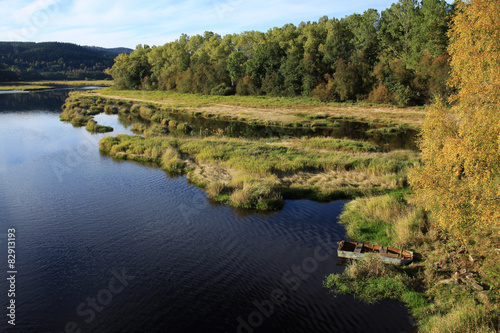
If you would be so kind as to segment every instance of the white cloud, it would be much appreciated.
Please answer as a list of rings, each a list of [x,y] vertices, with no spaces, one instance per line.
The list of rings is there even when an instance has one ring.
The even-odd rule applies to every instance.
[[[15,11],[13,17],[16,22],[20,24],[24,24],[30,22],[35,25],[39,24],[44,21],[49,19],[58,12],[60,8],[60,4],[61,0],[37,0]]]
[[[369,8],[385,9],[398,0],[360,0],[356,1],[334,0],[293,1],[279,0],[217,0],[213,1],[203,0],[176,1],[170,0],[123,0],[119,1],[91,0],[0,0],[0,8],[3,17],[0,23],[1,32],[0,40],[63,41],[86,45],[94,45],[106,47],[124,46],[133,48],[137,44],[161,45],[179,37],[181,33],[194,34],[209,30],[223,35],[229,33],[239,33],[246,30],[266,31],[275,26],[281,26],[287,23],[297,24],[303,21],[315,21],[324,15],[339,18],[354,12],[360,13]]]

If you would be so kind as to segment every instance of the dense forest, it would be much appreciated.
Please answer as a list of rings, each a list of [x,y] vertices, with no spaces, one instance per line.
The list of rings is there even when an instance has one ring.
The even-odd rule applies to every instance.
[[[76,44],[52,42],[40,43],[0,42],[0,81],[34,80],[49,79],[55,80],[66,79],[104,79],[109,78],[109,74],[103,73],[105,69],[111,67],[114,59],[118,54],[133,51],[125,48],[111,49],[74,45]]]
[[[327,15],[314,22],[300,23],[298,27],[292,24],[262,32],[252,31],[223,36],[210,32],[195,36],[181,35],[179,39],[161,46],[140,45],[130,54],[122,54],[117,57],[113,66],[109,71],[119,89],[174,90],[179,92],[224,95],[312,96],[323,101],[369,100],[380,103],[394,103],[402,106],[427,104],[436,95],[447,96],[449,92],[446,84],[449,73],[449,64],[447,31],[454,8],[443,0],[400,0],[381,13],[374,9],[368,9],[362,14],[354,14],[341,19],[328,19]]]

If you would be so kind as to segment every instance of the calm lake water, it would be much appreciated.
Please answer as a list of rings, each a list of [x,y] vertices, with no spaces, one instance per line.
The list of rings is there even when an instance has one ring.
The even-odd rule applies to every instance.
[[[58,90],[47,92],[0,95],[0,243],[2,275],[0,281],[1,329],[10,332],[324,332],[403,332],[411,329],[407,311],[400,303],[389,301],[367,306],[350,296],[332,296],[322,285],[325,275],[343,270],[336,262],[336,242],[344,237],[344,229],[336,223],[345,202],[319,203],[308,201],[287,201],[282,211],[268,214],[237,210],[210,202],[203,191],[188,184],[185,176],[170,178],[160,169],[142,164],[115,160],[98,152],[98,140],[105,135],[131,132],[114,116],[100,115],[96,117],[100,124],[113,126],[116,130],[109,134],[90,135],[86,130],[59,121],[60,108],[69,90]],[[7,255],[6,232],[11,227],[16,228],[16,327],[7,324]]]

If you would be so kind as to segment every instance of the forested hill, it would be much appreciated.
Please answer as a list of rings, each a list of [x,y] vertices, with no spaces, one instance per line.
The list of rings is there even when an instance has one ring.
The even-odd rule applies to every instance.
[[[82,46],[69,43],[47,42],[42,43],[22,42],[0,42],[0,81],[32,80],[49,79],[102,79],[110,77],[103,70],[112,66],[114,62],[114,58],[121,53],[131,52],[132,50],[124,48],[108,49],[96,47]]]
[[[436,95],[444,95],[448,93],[446,85],[449,71],[449,59],[446,49],[448,44],[447,31],[454,7],[442,0],[400,0],[381,13],[374,9],[368,9],[362,14],[354,14],[341,19],[322,17],[316,22],[310,22],[270,29],[266,33],[253,31],[223,36],[210,32],[194,36],[183,35],[177,40],[158,47],[138,46],[131,55],[119,55],[110,71],[118,87],[126,89],[173,90],[189,93],[288,96],[311,96],[324,101],[368,100],[384,103],[390,102],[400,105],[421,105],[427,103]]]

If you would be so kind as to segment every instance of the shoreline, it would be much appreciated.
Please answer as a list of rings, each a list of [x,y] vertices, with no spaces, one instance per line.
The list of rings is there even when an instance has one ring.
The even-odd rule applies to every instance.
[[[331,119],[342,119],[419,130],[427,113],[424,107],[400,108],[395,106],[377,105],[362,103],[321,103],[309,98],[295,98],[255,96],[219,96],[175,93],[166,91],[139,91],[117,90],[110,87],[96,91],[90,92],[93,96],[126,101],[131,101],[152,104],[159,106],[181,109],[186,113],[207,118],[225,119],[249,123],[258,123],[264,125],[276,125],[295,127],[306,122],[310,124],[315,123],[320,124]]]
[[[91,80],[87,81],[83,80],[67,81],[46,80],[42,81],[30,81],[8,82],[4,82],[0,83],[0,92],[6,93],[21,92],[33,92],[51,90],[56,89],[62,87],[73,86],[77,87],[82,86],[99,86],[108,87],[112,85],[114,81],[108,80]]]

